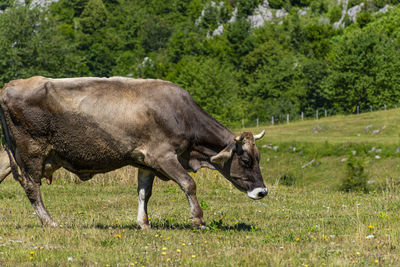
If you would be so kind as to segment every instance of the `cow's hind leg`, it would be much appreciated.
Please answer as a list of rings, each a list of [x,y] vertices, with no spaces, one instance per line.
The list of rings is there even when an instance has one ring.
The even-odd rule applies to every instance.
[[[142,229],[150,229],[149,220],[148,222],[147,205],[148,201],[151,196],[152,192],[152,188],[155,175],[150,171],[139,169],[138,176],[138,187],[137,191],[138,193],[138,211],[137,222]]]
[[[42,224],[45,226],[57,227],[58,226],[53,220],[49,214],[44,206],[41,195],[40,188],[40,184],[25,177],[20,177],[19,181],[32,205],[34,208]]]
[[[175,154],[170,154],[160,159],[158,163],[162,170],[167,176],[178,184],[185,193],[189,203],[191,210],[191,216],[192,222],[194,227],[198,228],[203,229],[205,224],[203,217],[203,212],[198,202],[196,195],[196,185],[194,181],[190,175],[186,171],[179,162]]]

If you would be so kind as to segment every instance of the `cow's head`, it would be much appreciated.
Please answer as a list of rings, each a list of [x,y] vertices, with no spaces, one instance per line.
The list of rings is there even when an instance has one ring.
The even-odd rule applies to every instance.
[[[217,165],[222,174],[233,183],[233,185],[242,191],[247,192],[248,196],[253,199],[260,199],[267,195],[267,189],[264,184],[259,166],[260,154],[255,144],[255,140],[262,138],[265,133],[264,129],[261,134],[254,135],[250,132],[244,132],[236,136],[228,146],[219,153],[211,158],[211,162]]]

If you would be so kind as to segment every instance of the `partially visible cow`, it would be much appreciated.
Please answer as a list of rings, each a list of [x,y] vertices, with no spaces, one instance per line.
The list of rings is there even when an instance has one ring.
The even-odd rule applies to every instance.
[[[237,136],[198,106],[188,92],[173,83],[160,80],[131,79],[119,77],[107,78],[80,78],[52,79],[40,77],[12,81],[5,85],[0,95],[0,116],[8,157],[4,154],[0,156],[0,183],[11,170],[15,179],[20,182],[43,225],[57,226],[43,205],[40,191],[41,179],[45,178],[51,184],[53,172],[62,167],[74,173],[82,180],[89,180],[94,174],[103,173],[128,165],[139,167],[138,182],[138,191],[139,201],[137,222],[142,229],[150,228],[147,213],[147,204],[151,194],[154,177],[175,181],[185,193],[191,208],[191,217],[195,227],[204,227],[203,213],[196,198],[196,184],[187,172],[196,171],[203,167],[217,170],[240,190],[246,192],[251,199],[262,199],[268,192],[263,182],[259,166],[260,155],[255,145],[255,140],[261,138],[265,132],[255,136],[247,131]]]

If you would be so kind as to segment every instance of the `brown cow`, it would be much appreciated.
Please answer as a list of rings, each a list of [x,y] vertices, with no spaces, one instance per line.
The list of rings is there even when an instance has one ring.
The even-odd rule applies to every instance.
[[[260,155],[255,145],[255,140],[264,136],[264,131],[255,137],[250,131],[235,135],[220,123],[198,106],[188,92],[173,83],[160,80],[129,79],[120,77],[106,78],[82,78],[52,79],[41,77],[12,81],[5,85],[0,95],[0,116],[9,160],[5,159],[4,154],[0,157],[0,182],[11,171],[15,179],[20,182],[43,225],[57,226],[43,205],[40,191],[41,179],[46,178],[47,182],[51,183],[53,172],[62,167],[74,173],[82,180],[87,180],[97,173],[104,173],[128,165],[139,167],[138,184],[139,205],[137,221],[142,229],[150,228],[147,213],[147,203],[151,195],[154,176],[164,180],[174,180],[186,194],[191,208],[191,217],[195,227],[204,227],[203,213],[196,198],[196,184],[187,172],[196,171],[203,167],[218,170],[241,191],[247,192],[248,196],[254,199],[262,199],[268,192],[263,182],[259,166]]]

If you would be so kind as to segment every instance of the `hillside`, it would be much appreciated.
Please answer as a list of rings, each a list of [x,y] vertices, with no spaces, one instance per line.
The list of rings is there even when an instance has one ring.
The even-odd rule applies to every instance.
[[[327,142],[335,144],[339,144],[347,142],[360,144],[365,143],[373,145],[389,145],[393,146],[395,151],[400,142],[400,109],[392,109],[390,110],[364,113],[357,115],[342,115],[330,117],[324,117],[317,120],[313,119],[309,119],[302,121],[295,121],[288,124],[284,123],[279,125],[270,126],[255,128],[249,128],[255,132],[265,128],[267,133],[264,142],[279,143],[301,142],[316,143]]]
[[[389,184],[400,184],[400,108],[391,110],[345,116],[337,116],[314,120],[298,121],[292,123],[265,127],[267,133],[263,140],[259,142],[258,146],[262,154],[262,162],[264,177],[271,184],[279,183],[279,180],[289,177],[293,180],[294,184],[336,190],[346,176],[346,163],[351,153],[361,161],[365,168],[371,190],[384,188]],[[254,132],[260,131],[263,127],[250,129]]]

